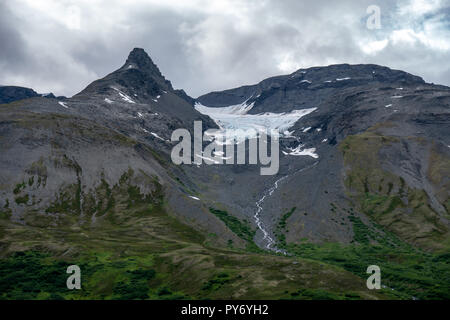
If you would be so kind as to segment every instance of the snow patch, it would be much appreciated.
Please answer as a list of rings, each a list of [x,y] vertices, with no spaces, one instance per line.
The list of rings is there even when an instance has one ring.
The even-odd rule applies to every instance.
[[[208,162],[215,164],[219,164],[222,163],[218,161],[211,158],[207,157],[197,154],[196,156],[204,160],[206,160],[205,163],[208,164]]]
[[[287,130],[283,132],[283,136],[287,137],[291,137],[292,135],[295,131],[296,130],[292,131]]]
[[[327,142],[329,140],[327,139],[323,139],[322,142],[323,143]]]
[[[392,104],[389,104],[384,107],[386,108],[392,107]]]
[[[404,97],[400,95],[394,95],[396,96],[391,96],[392,99],[399,99]]]
[[[352,79],[349,77],[344,77],[346,78],[337,78],[336,81],[344,81]]]
[[[201,200],[197,197],[193,196],[188,196],[191,198],[198,201]]]
[[[302,131],[303,133],[307,133],[311,128],[312,127],[308,127],[306,128]]]
[[[157,134],[153,132],[150,132],[150,134],[154,136],[154,137],[163,141],[168,141],[166,140],[165,139],[161,137]]]
[[[107,98],[105,98],[104,101],[110,104],[114,103],[113,102],[113,101]]]
[[[110,87],[117,92],[118,92],[119,96],[126,102],[133,104],[137,103],[135,102],[130,98],[132,97],[130,97],[118,89],[114,87]]]
[[[64,102],[58,101],[58,104],[67,109],[69,108]]]
[[[297,156],[309,156],[314,158],[315,159],[319,158],[318,154],[316,154],[316,148],[303,149],[301,148],[305,146],[301,144],[295,148],[288,148],[289,152],[282,151],[284,155]]]

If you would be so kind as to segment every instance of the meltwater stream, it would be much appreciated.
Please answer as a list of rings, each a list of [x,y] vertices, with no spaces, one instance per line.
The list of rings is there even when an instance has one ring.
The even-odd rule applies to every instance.
[[[284,250],[279,249],[275,246],[275,242],[267,230],[260,218],[260,213],[263,211],[262,204],[266,198],[271,196],[276,189],[278,188],[278,184],[289,176],[289,174],[279,179],[275,182],[273,186],[264,192],[263,196],[256,202],[257,209],[254,215],[255,222],[260,230],[263,232],[263,241],[266,241],[265,248],[276,252],[286,254]]]
[[[229,130],[237,135],[231,136],[232,140],[227,143],[236,143],[236,141],[245,141],[248,137],[246,132],[250,129],[254,129],[255,133],[259,132],[262,128],[268,130],[276,130],[286,136],[291,136],[289,129],[298,121],[305,116],[317,110],[317,108],[302,109],[281,113],[271,113],[249,114],[249,111],[255,106],[255,101],[251,102],[253,95],[239,104],[223,107],[209,107],[204,105],[199,102],[195,102],[195,109],[201,113],[207,115],[213,119],[223,132]],[[261,220],[260,216],[263,210],[262,206],[264,201],[273,194],[283,180],[291,175],[287,175],[277,180],[272,187],[265,191],[262,196],[256,203],[256,211],[254,215],[254,221],[263,234],[263,244],[265,249],[280,253],[287,254],[287,252],[276,247],[276,241],[271,237],[269,229],[264,224]],[[302,149],[304,145],[299,145],[298,147],[287,152],[282,152],[287,156],[309,156],[317,159],[318,155],[315,152],[315,148],[307,149]],[[298,170],[295,174],[308,169],[316,165],[316,163],[311,166]],[[241,130],[245,134],[238,135],[236,130]]]
[[[281,253],[287,255],[286,251],[276,247],[276,242],[270,235],[270,233],[267,228],[261,220],[260,215],[263,210],[262,205],[265,200],[269,197],[277,190],[280,183],[291,175],[287,175],[282,177],[275,181],[274,185],[265,191],[260,199],[256,203],[256,207],[257,209],[254,215],[254,219],[257,226],[263,234],[263,240],[265,249],[273,251],[277,253]],[[313,164],[307,167],[301,169],[292,174],[293,175],[307,170],[317,165],[319,163],[318,161]]]

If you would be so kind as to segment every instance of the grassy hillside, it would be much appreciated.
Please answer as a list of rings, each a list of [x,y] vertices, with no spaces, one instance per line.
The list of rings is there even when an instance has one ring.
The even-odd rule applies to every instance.
[[[76,192],[66,194],[51,206],[46,213],[29,214],[30,225],[15,224],[3,215],[1,221],[0,297],[4,299],[207,299],[326,299],[376,299],[393,297],[389,291],[375,292],[366,289],[365,281],[340,267],[316,261],[229,249],[209,247],[204,235],[181,223],[166,212],[164,202],[164,191],[155,179],[149,181],[152,185],[152,192],[145,195],[136,187],[130,184],[132,172],[124,172],[121,182],[113,187],[101,182],[89,206],[96,212],[97,220],[95,224],[85,224],[73,223],[80,219],[76,203]],[[80,265],[82,275],[82,290],[72,292],[66,288],[66,267],[72,264]],[[38,221],[56,213],[66,218],[58,226],[44,225]],[[249,232],[246,227],[240,226],[240,230],[244,236]]]
[[[427,143],[413,137],[401,138],[382,135],[374,129],[367,131],[360,135],[348,136],[340,145],[346,167],[345,185],[348,191],[348,195],[352,198],[355,204],[355,208],[380,225],[385,227],[406,241],[426,249],[437,251],[447,251],[450,247],[450,234],[448,228],[443,222],[439,213],[433,207],[426,191],[417,187],[409,186],[403,177],[385,169],[380,151],[383,150],[394,149],[399,145],[408,145],[408,143]],[[439,177],[448,176],[448,164],[450,160],[434,152],[430,156],[441,161],[431,161],[428,170],[433,179],[441,184],[440,188],[445,188]],[[445,207],[448,200],[447,196],[441,191],[441,204]]]

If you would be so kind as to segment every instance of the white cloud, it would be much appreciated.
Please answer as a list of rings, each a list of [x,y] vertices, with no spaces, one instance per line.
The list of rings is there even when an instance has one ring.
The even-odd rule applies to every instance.
[[[426,14],[435,12],[441,8],[444,4],[442,0],[412,0],[408,1],[401,1],[399,5],[399,14],[406,16],[418,17],[422,16]]]
[[[361,49],[364,53],[369,55],[373,55],[384,49],[385,49],[389,42],[389,39],[383,39],[385,40],[376,41],[372,41],[360,44]]]
[[[279,60],[280,61],[277,65],[277,68],[283,73],[291,73],[295,71],[296,70],[300,69],[301,65],[299,64],[295,58],[292,53],[287,53],[282,56]]]

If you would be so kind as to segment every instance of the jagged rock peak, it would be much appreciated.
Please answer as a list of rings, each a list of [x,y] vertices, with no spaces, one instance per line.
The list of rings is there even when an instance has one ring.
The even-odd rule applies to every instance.
[[[150,57],[144,49],[140,48],[134,48],[129,54],[125,64],[123,68],[137,68],[145,72],[149,72],[157,75],[162,76],[160,71],[156,64],[152,61]]]
[[[81,92],[74,97],[83,98],[90,98],[96,95],[105,95],[110,96],[112,91],[117,93],[119,89],[122,94],[125,93],[130,96],[137,97],[133,100],[144,102],[153,100],[164,91],[174,91],[170,81],[166,80],[157,66],[142,48],[134,48],[129,54],[125,64],[120,68],[101,79],[94,81]]]
[[[144,49],[140,48],[134,48],[129,54],[127,61],[127,62],[132,63],[153,63],[151,59]]]

